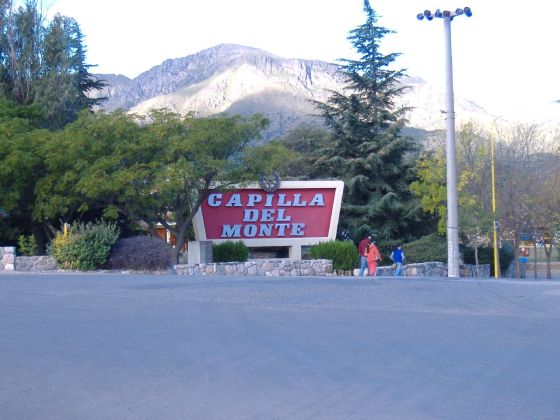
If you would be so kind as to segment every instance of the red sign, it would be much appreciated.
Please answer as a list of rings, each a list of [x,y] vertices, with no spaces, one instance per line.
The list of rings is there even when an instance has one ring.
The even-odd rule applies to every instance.
[[[293,239],[298,238],[328,237],[335,198],[336,188],[287,188],[278,190],[273,193],[268,193],[260,189],[246,189],[224,193],[213,193],[201,204],[201,210],[207,240],[229,240],[279,238]]]

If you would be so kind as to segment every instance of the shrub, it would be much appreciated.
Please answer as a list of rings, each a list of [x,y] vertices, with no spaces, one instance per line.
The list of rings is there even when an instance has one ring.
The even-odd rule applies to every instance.
[[[234,242],[232,241],[227,241],[219,244],[213,244],[213,250],[212,250],[214,262],[243,262],[247,261],[249,255],[249,251],[246,245],[241,241]]]
[[[351,241],[330,241],[328,242],[323,242],[312,246],[310,250],[311,257],[315,259],[325,259],[332,260],[334,270],[352,270],[357,266],[358,258],[358,252],[355,244]]]
[[[479,264],[493,264],[493,248],[489,247],[478,247],[478,254]],[[467,264],[475,264],[474,248],[470,247],[466,247],[462,249],[463,261]]]
[[[53,241],[49,244],[48,251],[55,259],[58,265],[63,268],[82,270],[82,271],[93,270],[102,266],[106,261],[112,246],[118,238],[119,234],[119,230],[114,224],[102,222],[94,223],[90,222],[86,224],[79,224],[72,226],[67,235],[62,232],[57,232]]]
[[[37,254],[37,243],[35,237],[32,235],[26,236],[21,234],[18,238],[18,251],[23,255],[28,256],[32,256]]]
[[[160,238],[149,236],[135,236],[118,240],[112,248],[105,267],[110,269],[149,270],[165,270],[172,266],[173,262],[173,249],[170,245]]]
[[[406,263],[438,262],[447,263],[447,253],[448,251],[446,238],[436,234],[432,234],[423,237],[413,242],[402,244]]]
[[[500,269],[502,273],[508,269],[513,259],[513,251],[511,246],[509,243],[505,243],[499,250],[498,254]],[[478,254],[479,264],[491,264],[491,275],[494,275],[494,255],[492,247],[478,247]],[[467,247],[463,249],[463,261],[467,264],[475,264],[474,249],[475,248]]]
[[[57,232],[53,240],[49,243],[47,247],[47,251],[55,260],[60,267],[65,268],[69,268],[69,264],[65,260],[65,251],[67,247],[68,247],[72,240],[71,236],[68,234],[66,235],[62,232]]]
[[[502,246],[499,251],[499,262],[501,273],[505,273],[511,264],[514,258],[514,254],[512,245],[508,242],[504,242]]]

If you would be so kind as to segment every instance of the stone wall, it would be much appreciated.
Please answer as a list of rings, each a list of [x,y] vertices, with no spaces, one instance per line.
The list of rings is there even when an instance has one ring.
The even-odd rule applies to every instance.
[[[491,275],[491,264],[479,264],[478,269],[478,276],[476,270],[476,265],[464,264],[460,266],[460,277],[472,277],[489,278]]]
[[[15,247],[0,247],[0,272],[5,271],[42,272],[56,270],[57,268],[55,260],[50,256],[16,256],[15,251]]]
[[[405,266],[405,271],[407,276],[428,277],[447,277],[448,273],[446,264],[439,262],[429,262],[425,263],[411,264]],[[479,264],[478,269],[478,277],[477,274],[475,265],[462,264],[460,267],[460,277],[475,277],[486,278],[490,277],[490,264]]]
[[[57,268],[56,262],[52,256],[17,256],[15,259],[15,266],[17,271],[34,272],[42,272],[56,270]]]
[[[15,271],[15,247],[0,247],[0,271]]]
[[[427,262],[425,263],[419,263],[403,265],[402,276],[413,277],[447,277],[448,273],[446,264],[441,262]],[[490,277],[490,264],[485,264],[479,265],[479,269],[478,276],[476,276],[476,266],[464,264],[460,266],[460,277],[475,277],[486,278]],[[377,267],[376,276],[393,276],[393,271],[390,266]],[[355,269],[353,275],[359,275],[359,269]]]
[[[331,260],[301,260],[279,259],[271,260],[255,260],[239,263],[232,262],[226,263],[186,264],[175,265],[174,270],[179,275],[254,275],[277,276],[319,276],[332,275],[333,269]]]
[[[174,270],[179,275],[253,275],[276,276],[330,276],[337,275],[342,276],[357,275],[359,270],[341,272],[339,273],[333,272],[332,260],[307,260],[271,259],[269,260],[253,260],[242,263],[226,263],[186,264],[175,265]],[[0,272],[5,271],[43,272],[57,269],[54,259],[50,256],[35,256],[31,257],[15,256],[15,247],[0,247]],[[447,265],[440,262],[427,262],[429,263],[408,264],[403,266],[403,276],[414,277],[447,277]],[[476,277],[475,265],[460,265],[460,277]],[[392,276],[393,272],[390,266],[377,267],[376,276]],[[490,277],[490,264],[479,265],[479,277],[484,278]]]
[[[253,260],[242,263],[234,263],[182,264],[174,266],[175,272],[180,275],[251,275],[284,276],[347,276],[358,275],[359,270],[338,272],[333,271],[332,260],[302,260],[274,259],[272,260]],[[440,262],[430,262],[426,263],[410,264],[403,266],[403,276],[414,277],[447,277],[447,265]],[[467,265],[460,265],[460,277],[476,277],[475,266]],[[376,276],[393,276],[393,271],[390,266],[377,267]],[[479,278],[490,277],[490,265],[479,265]]]

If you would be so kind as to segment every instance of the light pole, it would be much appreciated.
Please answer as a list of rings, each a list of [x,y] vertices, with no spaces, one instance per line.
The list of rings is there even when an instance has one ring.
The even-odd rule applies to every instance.
[[[462,15],[472,16],[471,10],[468,6],[462,9],[459,8],[454,11],[450,11],[446,10],[442,12],[438,9],[432,14],[428,9],[416,16],[420,21],[425,18],[430,21],[435,17],[443,19],[444,25],[446,81],[446,98],[445,105],[446,135],[446,160],[447,182],[447,228],[448,250],[448,277],[459,277],[459,260],[458,217],[457,180],[455,136],[455,120],[454,105],[453,82],[451,35],[451,22],[454,17]]]
[[[497,120],[501,117],[496,117],[493,121],[490,130],[489,140],[490,144],[491,160],[491,176],[492,198],[493,227],[493,245],[494,267],[494,276],[497,280],[500,276],[499,253],[497,236],[497,232],[499,227],[497,218],[496,213],[496,200],[495,177],[495,170],[494,145],[493,132],[495,128]]]

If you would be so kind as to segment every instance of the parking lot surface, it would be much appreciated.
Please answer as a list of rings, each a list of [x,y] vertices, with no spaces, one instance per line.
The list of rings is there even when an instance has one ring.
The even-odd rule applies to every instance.
[[[46,419],[556,419],[560,418],[560,290],[559,281],[387,278],[349,278],[193,277],[166,275],[66,274],[30,275],[0,275],[0,420]]]

